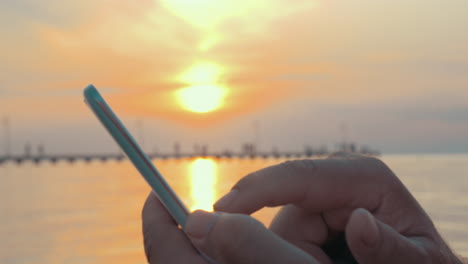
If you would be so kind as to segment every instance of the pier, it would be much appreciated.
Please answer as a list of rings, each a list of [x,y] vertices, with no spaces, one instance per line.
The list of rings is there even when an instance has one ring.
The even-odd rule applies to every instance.
[[[173,150],[165,153],[159,152],[155,149],[152,153],[148,153],[149,159],[172,159],[176,160],[181,159],[204,158],[225,159],[267,159],[271,158],[280,159],[322,157],[337,151],[342,151],[374,156],[380,155],[380,152],[369,148],[365,145],[359,146],[355,143],[348,141],[346,137],[346,129],[343,125],[343,141],[337,144],[334,151],[329,152],[327,146],[323,145],[317,148],[309,145],[304,145],[303,151],[288,151],[278,150],[276,146],[270,151],[260,151],[258,142],[260,138],[259,131],[259,122],[254,120],[253,125],[255,140],[252,142],[243,143],[239,151],[233,151],[230,149],[216,152],[208,150],[208,144],[194,144],[192,152],[181,152],[181,145],[177,142],[174,143]],[[52,154],[46,153],[44,144],[40,143],[34,145],[29,141],[25,142],[23,154],[13,154],[11,150],[11,142],[10,119],[4,116],[1,123],[4,128],[4,155],[0,154],[0,166],[7,163],[11,163],[19,165],[26,163],[31,163],[38,164],[47,162],[54,164],[60,162],[74,163],[77,162],[86,162],[84,163],[115,161],[120,162],[127,159],[123,153],[119,152],[114,153],[88,154]],[[144,140],[143,133],[143,123],[139,120],[138,125],[140,133],[140,141],[143,147]]]
[[[164,160],[169,159],[176,159],[204,158],[227,159],[250,159],[261,158],[265,159],[274,158],[278,159],[283,158],[294,158],[318,156],[326,155],[328,153],[316,153],[300,151],[295,152],[269,152],[247,153],[222,152],[204,153],[149,153],[148,156],[152,159],[160,159]],[[84,162],[88,163],[97,161],[100,162],[114,161],[121,162],[128,158],[122,154],[84,154],[70,155],[64,154],[62,155],[58,154],[56,155],[24,156],[26,155],[18,156],[6,156],[0,157],[0,164],[10,163],[14,163],[19,165],[25,163],[35,163],[37,164],[45,162],[53,163],[64,162],[72,163],[79,162]]]
[[[305,147],[303,151],[280,151],[275,148],[271,151],[258,151],[253,144],[247,144],[243,145],[242,150],[238,152],[227,150],[216,152],[209,152],[207,146],[196,147],[194,152],[181,152],[179,144],[176,144],[172,152],[163,153],[159,152],[147,153],[150,159],[158,159],[165,160],[170,159],[177,160],[182,159],[203,158],[226,159],[268,159],[272,158],[277,159],[307,158],[316,157],[323,157],[337,151],[341,151],[373,156],[377,156],[381,154],[366,147],[356,148],[354,144],[340,145],[335,151],[329,152],[326,147],[318,148]],[[69,163],[82,162],[88,163],[95,162],[101,162],[114,161],[121,162],[128,158],[122,153],[86,154],[46,154],[41,151],[34,155],[27,151],[22,155],[8,155],[0,156],[0,165],[8,163],[20,164],[27,163],[33,163],[37,164],[47,162],[54,164],[60,162],[65,162]]]

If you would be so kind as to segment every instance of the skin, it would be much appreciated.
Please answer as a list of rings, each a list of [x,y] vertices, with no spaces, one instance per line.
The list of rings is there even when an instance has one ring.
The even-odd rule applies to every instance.
[[[339,153],[326,159],[289,161],[251,173],[236,183],[231,192],[219,200],[214,206],[216,212],[195,211],[188,217],[184,233],[176,224],[154,194],[149,195],[142,213],[145,250],[149,263],[188,263],[203,264],[210,263],[198,253],[194,246],[217,263],[274,263],[358,263],[362,264],[381,263],[415,263],[458,264],[462,263],[442,239],[427,214],[394,173],[380,160],[353,154]],[[283,206],[268,229],[249,215],[264,207]]]

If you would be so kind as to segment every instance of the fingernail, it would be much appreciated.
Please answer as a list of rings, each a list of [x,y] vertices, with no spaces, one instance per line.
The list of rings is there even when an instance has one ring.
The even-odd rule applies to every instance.
[[[380,238],[380,233],[375,218],[371,214],[371,213],[364,209],[361,210],[365,212],[365,221],[368,223],[364,223],[368,226],[368,229],[366,233],[364,233],[363,240],[364,243],[367,247],[372,248],[376,246]]]
[[[210,213],[202,210],[198,210],[190,214],[186,222],[185,229],[186,234],[191,238],[200,239],[206,237],[211,230],[215,223],[220,216],[216,213]]]
[[[232,189],[229,193],[224,196],[213,205],[215,206],[213,206],[215,210],[225,209],[236,197],[238,193],[239,190],[237,189]]]

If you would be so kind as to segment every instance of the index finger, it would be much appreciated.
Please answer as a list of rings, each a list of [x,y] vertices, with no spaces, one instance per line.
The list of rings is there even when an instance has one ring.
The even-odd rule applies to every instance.
[[[388,191],[396,183],[402,185],[396,177],[384,163],[374,158],[339,158],[311,160],[301,160],[289,161],[257,171],[248,175],[235,184],[230,193],[225,196],[214,205],[215,210],[229,212],[250,214],[266,206],[270,207],[293,204],[314,212],[319,212],[342,208],[355,207],[361,207],[372,211],[379,205],[383,194]]]

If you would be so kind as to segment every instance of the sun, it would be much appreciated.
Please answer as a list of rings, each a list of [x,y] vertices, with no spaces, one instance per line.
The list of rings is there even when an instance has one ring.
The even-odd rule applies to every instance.
[[[205,113],[213,111],[221,107],[224,103],[224,99],[226,95],[226,89],[218,84],[221,72],[221,68],[217,65],[212,63],[202,62],[194,65],[190,69],[180,76],[179,81],[187,84],[187,86],[177,91],[176,97],[183,108],[189,111],[199,113]]]
[[[184,88],[178,91],[178,97],[179,101],[183,107],[187,110],[198,113],[204,113],[213,111],[221,107],[224,103],[225,89],[219,86],[206,84],[204,85],[195,85]]]

